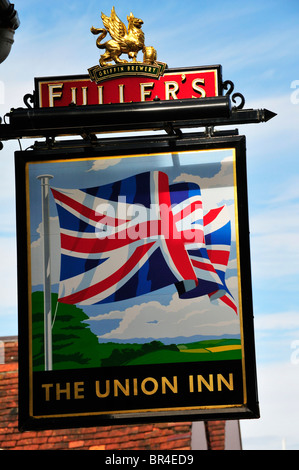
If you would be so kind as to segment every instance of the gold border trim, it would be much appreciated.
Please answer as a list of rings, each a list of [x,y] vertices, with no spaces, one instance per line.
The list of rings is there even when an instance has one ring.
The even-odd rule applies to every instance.
[[[155,413],[160,413],[172,411],[178,411],[176,412],[187,411],[193,411],[204,410],[208,411],[212,409],[223,409],[228,411],[228,414],[232,408],[238,408],[238,412],[243,408],[245,413],[247,411],[246,406],[247,405],[240,404],[236,405],[230,405],[200,406],[184,407],[162,408],[145,409],[123,410],[116,411],[94,412],[88,412],[69,414],[59,415],[47,415],[31,416],[36,419],[53,418],[63,418],[85,416],[96,416],[105,415],[114,416],[127,414],[128,415],[144,413],[152,414]]]
[[[42,101],[42,88],[44,85],[55,84],[61,84],[72,82],[78,83],[83,82],[88,82],[92,86],[92,80],[88,75],[84,78],[70,77],[60,76],[47,79],[38,78],[38,94],[37,98],[38,100],[38,104],[40,108],[49,108],[49,106],[44,106]],[[171,69],[164,69],[162,76],[163,78],[167,78],[167,75],[179,76],[180,77],[198,73],[199,74],[208,72],[213,73],[214,77],[214,95],[215,97],[219,96],[219,79],[221,78],[221,74],[219,70],[215,67],[212,68],[209,68],[189,70],[184,71],[184,69],[180,70],[175,69],[174,68],[172,72]],[[106,81],[112,80],[116,78],[127,77],[136,75],[136,72],[131,74],[117,76],[113,76],[109,75],[105,80]],[[97,67],[96,65],[90,69]],[[149,76],[153,78],[150,74]]]
[[[28,279],[28,302],[29,346],[29,381],[30,385],[29,392],[29,413],[31,418],[38,419],[59,418],[89,416],[118,415],[122,414],[131,415],[138,413],[159,413],[173,411],[191,411],[220,409],[227,410],[234,408],[239,409],[243,408],[246,413],[247,397],[245,363],[243,313],[242,304],[240,269],[239,223],[237,188],[236,159],[236,147],[223,147],[225,148],[184,150],[175,152],[155,152],[147,154],[136,154],[90,157],[82,157],[67,159],[51,159],[35,161],[28,161],[25,168],[26,186],[27,228]],[[33,368],[32,345],[32,314],[31,293],[32,289],[31,280],[31,244],[30,235],[31,231],[30,220],[30,202],[29,165],[47,163],[59,163],[76,161],[91,161],[103,159],[109,159],[140,158],[161,155],[178,155],[192,153],[230,151],[232,151],[233,162],[235,225],[236,244],[238,291],[239,296],[238,303],[238,310],[240,321],[240,330],[242,350],[243,404],[182,407],[164,408],[154,408],[130,410],[125,410],[94,412],[74,413],[67,414],[33,415]]]

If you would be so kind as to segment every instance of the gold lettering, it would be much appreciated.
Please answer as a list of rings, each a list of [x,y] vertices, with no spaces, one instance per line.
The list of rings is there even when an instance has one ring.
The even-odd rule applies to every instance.
[[[103,104],[103,88],[105,87],[101,86],[98,86],[98,104]]]
[[[140,391],[146,395],[154,395],[158,390],[160,385],[161,394],[165,394],[169,392],[178,393],[178,380],[177,376],[173,376],[171,380],[163,376],[158,380],[152,377],[146,377],[140,383],[138,378],[134,378],[130,379],[128,378],[121,380],[114,379],[113,382],[109,380],[106,380],[105,390],[100,391],[100,381],[95,381],[95,390],[97,398],[104,398],[113,393],[114,397],[118,397],[122,394],[126,396],[135,396],[139,395]],[[84,389],[79,387],[85,384],[82,382],[78,382],[78,392],[75,398],[83,398]],[[78,394],[82,391],[82,395]],[[113,386],[113,392],[111,389]]]
[[[118,380],[114,380],[114,396],[118,396],[118,389],[119,389],[125,394],[123,395],[129,396],[130,392],[129,385],[129,379],[125,379],[125,388]]]
[[[201,78],[197,78],[192,81],[192,89],[197,92],[200,93],[200,97],[206,97],[206,92],[203,88],[198,86],[199,83],[204,85],[205,83],[205,79]],[[192,98],[197,98],[196,96],[192,96]]]
[[[87,92],[88,88],[86,87],[81,87],[82,91],[82,103],[83,105],[87,105]]]
[[[49,401],[50,399],[50,388],[54,387],[53,386],[53,384],[42,384],[42,388],[46,389],[45,390],[45,401]]]
[[[165,394],[166,392],[166,385],[171,389],[173,393],[178,393],[177,382],[177,376],[173,376],[173,384],[171,384],[169,380],[165,377],[162,377],[162,394]]]
[[[84,382],[75,382],[74,385],[74,398],[77,399],[84,399]],[[81,394],[80,396],[80,392],[83,392],[82,396]]]
[[[68,400],[72,399],[71,398],[71,392],[73,387],[73,398],[76,399],[84,399],[84,382],[74,382],[72,386],[70,382],[67,382],[64,389],[60,386],[62,385],[58,383],[55,384],[56,396],[56,400],[60,400],[62,395],[65,394],[65,398]],[[46,390],[45,391],[45,401],[50,401],[50,399],[55,399],[55,395],[50,393],[54,386],[53,382],[52,384],[42,384],[41,387]]]
[[[64,84],[62,83],[58,83],[60,84],[48,84],[49,100],[49,107],[54,107],[54,99],[59,98],[61,98],[62,94],[62,91],[55,91],[55,89],[59,89],[62,90]]]
[[[194,390],[194,383],[193,376],[191,375],[189,375],[189,388],[190,392],[192,392],[193,394]]]
[[[100,381],[96,381],[95,383],[96,387],[96,394],[99,398],[103,398],[107,397],[110,393],[110,381],[108,380],[106,380],[106,389],[104,393],[101,393],[100,390]]]
[[[133,393],[136,397],[138,395],[137,380],[135,377],[133,380]]]
[[[73,104],[77,104],[77,88],[75,87],[71,87],[71,101]]]
[[[213,378],[213,374],[209,374],[209,383],[204,379],[202,375],[198,375],[197,377],[198,381],[198,391],[201,392],[202,390],[202,382],[207,387],[209,391],[213,391],[214,389]]]
[[[141,389],[143,393],[147,395],[151,395],[157,392],[158,387],[158,383],[157,380],[151,377],[147,377],[149,378],[144,379],[141,384]],[[154,385],[152,390],[147,390],[145,386],[147,382],[152,382],[153,384]]]
[[[124,84],[120,84],[118,85],[119,91],[119,103],[124,103]]]
[[[177,96],[177,94],[179,90],[179,86],[177,82],[173,81],[166,81],[165,84],[165,98],[166,100],[170,100],[172,96],[172,99],[178,99]]]
[[[61,393],[62,394],[66,394],[66,398],[68,401],[71,397],[70,396],[70,384],[68,381],[66,384],[66,388],[64,389],[60,388],[60,384],[58,383],[56,383],[56,400],[60,400]]]
[[[152,89],[154,85],[154,82],[150,82],[146,83],[140,83],[141,101],[146,101],[146,96],[148,96],[150,97]]]
[[[77,104],[77,87],[71,87],[71,102],[75,104]],[[87,105],[87,93],[88,87],[81,87],[82,93],[82,105]]]
[[[213,374],[209,374],[209,380],[205,379],[202,375],[197,375],[197,389],[198,393],[203,391],[203,385],[209,392],[214,392],[214,379],[215,381],[215,385],[217,380],[217,391],[220,392],[222,391],[222,383],[230,390],[234,390],[233,378],[233,374],[229,372],[229,380],[225,379],[222,374],[217,374],[217,378]],[[194,379],[196,376],[189,375],[189,390],[192,394],[194,391]]]
[[[221,375],[223,374],[217,374],[217,381],[218,391],[222,391],[222,382],[229,390],[233,390],[234,389],[233,380],[233,374],[231,373],[229,373],[229,382]]]

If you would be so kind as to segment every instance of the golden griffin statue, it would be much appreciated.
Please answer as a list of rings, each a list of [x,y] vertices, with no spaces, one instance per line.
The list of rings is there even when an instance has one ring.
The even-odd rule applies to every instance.
[[[142,30],[143,21],[141,19],[135,18],[132,12],[127,16],[128,24],[128,29],[125,25],[118,17],[113,6],[110,18],[101,12],[101,17],[103,22],[104,28],[97,28],[91,27],[91,32],[96,35],[100,36],[96,39],[96,44],[99,49],[105,49],[105,53],[101,55],[99,62],[101,67],[107,66],[109,62],[113,61],[117,64],[128,63],[128,61],[120,58],[121,54],[127,54],[130,59],[132,59],[132,63],[141,63],[137,61],[137,55],[140,50],[144,53],[143,62],[150,64],[154,64],[156,60],[156,50],[152,47],[145,47],[144,40],[144,34]],[[107,33],[113,38],[103,43],[100,42],[106,37]]]

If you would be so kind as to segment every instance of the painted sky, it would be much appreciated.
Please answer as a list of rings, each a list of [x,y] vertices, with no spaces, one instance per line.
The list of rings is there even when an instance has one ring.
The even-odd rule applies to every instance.
[[[170,153],[139,157],[114,158],[93,160],[87,159],[69,162],[61,161],[41,163],[30,163],[28,172],[30,203],[31,235],[31,281],[33,290],[43,290],[42,234],[40,183],[38,176],[42,174],[51,174],[50,187],[57,189],[81,189],[101,186],[142,173],[158,170],[168,175],[169,184],[187,182],[197,184],[200,191],[204,214],[218,207],[225,207],[231,227],[231,237],[230,256],[226,272],[226,281],[228,288],[238,307],[238,293],[234,188],[234,153],[232,148],[214,151],[184,152],[174,155]],[[210,303],[209,298],[179,299],[175,286],[170,283],[167,287],[133,298],[124,299],[120,302],[106,303],[99,305],[78,304],[90,318],[91,330],[98,336],[100,341],[144,341],[144,338],[154,338],[173,343],[178,337],[185,337],[195,341],[197,336],[240,335],[240,323],[241,313],[237,317],[234,310],[221,302]],[[51,269],[51,277],[52,291],[58,292],[60,269],[60,235],[57,208],[53,197],[50,197]],[[107,278],[109,269],[114,272],[121,267],[122,256],[128,257],[127,246],[122,250],[112,251],[105,262],[96,270],[98,276],[102,270]],[[144,206],[140,215],[140,206],[127,205],[122,209],[137,218],[148,217],[148,212]],[[85,284],[80,276],[72,280],[72,290],[76,282]],[[102,210],[92,199],[96,212]],[[60,284],[59,292],[64,291],[64,283]],[[92,269],[88,273],[89,282],[94,283],[90,278]],[[200,310],[200,318],[195,314]],[[70,276],[74,275],[72,266]]]
[[[298,304],[299,262],[298,234],[299,222],[299,171],[298,146],[299,109],[298,30],[299,4],[297,0],[271,0],[242,2],[222,0],[212,2],[167,0],[147,2],[120,0],[114,2],[118,15],[124,19],[130,11],[143,19],[146,42],[158,50],[158,60],[165,62],[171,67],[222,64],[224,78],[234,81],[235,89],[246,97],[245,108],[266,108],[278,114],[272,121],[256,125],[240,126],[239,132],[247,136],[247,164],[253,292],[258,378],[261,416],[259,420],[241,421],[243,449],[281,449],[283,440],[287,449],[299,449],[298,423],[299,415],[297,400],[299,389],[299,312]],[[57,75],[86,74],[88,68],[98,63],[98,52],[95,46],[95,38],[89,31],[91,26],[101,27],[100,12],[109,13],[113,5],[107,0],[61,2],[56,0],[23,0],[14,2],[21,21],[10,56],[0,67],[0,117],[4,116],[12,107],[23,107],[23,96],[33,90],[35,77]],[[14,174],[13,152],[19,149],[19,142],[8,142],[0,153],[0,253],[1,265],[0,336],[17,334]],[[31,145],[32,141],[22,140],[23,150]]]

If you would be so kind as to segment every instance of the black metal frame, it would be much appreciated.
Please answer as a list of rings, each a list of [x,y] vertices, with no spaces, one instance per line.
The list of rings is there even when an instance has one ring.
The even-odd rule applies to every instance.
[[[276,114],[265,109],[257,110],[253,109],[243,110],[231,107],[229,96],[193,100],[157,101],[139,103],[84,106],[32,109],[20,109],[12,110],[9,116],[10,124],[0,124],[0,142],[5,140],[20,139],[27,137],[36,138],[40,137],[77,136],[92,136],[96,139],[96,134],[111,132],[154,130],[164,130],[168,132],[180,134],[183,128],[211,127],[244,124],[266,122]]]
[[[4,116],[10,123],[0,124],[0,150],[3,146],[2,141],[26,138],[41,138],[54,139],[60,136],[80,136],[85,140],[98,140],[97,134],[111,132],[157,130],[164,130],[167,134],[181,136],[182,129],[201,128],[213,128],[217,126],[223,126],[265,122],[277,115],[266,109],[243,109],[246,100],[241,93],[234,93],[234,84],[231,80],[222,81],[222,68],[219,64],[214,66],[166,69],[165,74],[210,69],[217,69],[218,89],[218,96],[209,98],[174,100],[157,100],[138,103],[129,103],[82,106],[70,105],[66,107],[44,108],[39,108],[38,102],[38,85],[41,80],[74,79],[90,79],[86,74],[75,77],[68,76],[62,77],[35,78],[35,92],[24,96],[25,108],[13,109]],[[236,105],[239,98],[240,103]]]
[[[34,151],[16,152],[15,156],[16,174],[17,236],[18,271],[19,336],[19,346],[21,353],[19,359],[19,425],[21,430],[91,426],[97,425],[128,424],[148,422],[161,422],[193,420],[233,419],[254,418],[259,417],[259,411],[257,391],[251,282],[248,211],[246,167],[246,145],[244,136],[221,136],[213,137],[195,133],[182,136],[157,136],[117,139],[103,139],[94,146],[90,145],[76,145],[72,142],[56,145],[52,148],[45,146],[36,147]],[[30,342],[30,326],[28,306],[28,257],[26,231],[28,231],[27,220],[26,194],[28,190],[26,186],[25,173],[26,163],[29,162],[104,156],[149,154],[161,152],[177,152],[188,150],[222,149],[225,148],[234,148],[236,152],[236,167],[239,222],[239,233],[240,279],[242,294],[244,352],[244,368],[247,402],[238,407],[187,411],[183,410],[120,414],[116,413],[106,416],[95,416],[91,414],[86,416],[48,417],[32,417],[29,408],[29,390],[32,371],[29,364]]]

